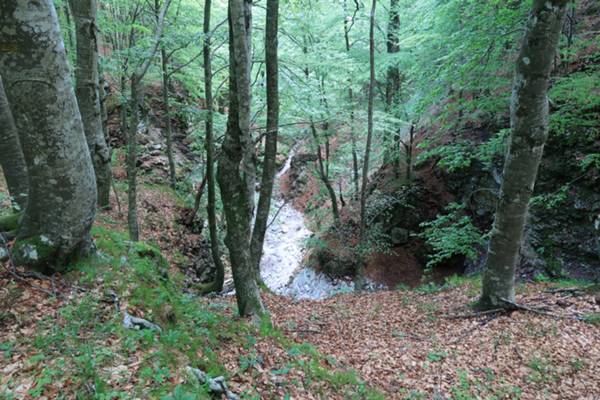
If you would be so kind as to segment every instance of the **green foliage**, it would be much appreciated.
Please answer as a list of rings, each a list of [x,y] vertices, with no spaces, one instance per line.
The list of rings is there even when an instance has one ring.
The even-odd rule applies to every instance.
[[[428,268],[432,267],[455,256],[462,255],[471,260],[475,260],[478,254],[477,247],[485,244],[486,237],[473,225],[470,218],[464,214],[465,206],[455,203],[450,203],[446,208],[446,214],[438,215],[435,220],[423,223],[419,226],[424,230],[416,236],[424,239],[431,248],[433,252],[428,256],[429,260],[427,264]]]

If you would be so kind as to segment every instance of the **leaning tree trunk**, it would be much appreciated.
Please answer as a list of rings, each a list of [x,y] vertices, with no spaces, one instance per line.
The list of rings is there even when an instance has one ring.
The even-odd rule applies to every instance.
[[[0,80],[0,161],[11,198],[15,211],[23,211],[27,203],[28,179],[26,166],[18,135],[6,96],[1,77]]]
[[[265,52],[267,104],[267,114],[265,151],[259,201],[258,202],[251,244],[251,250],[252,262],[257,281],[261,283],[260,270],[260,262],[262,257],[264,240],[267,227],[276,170],[277,143],[279,110],[278,73],[278,21],[279,5],[278,0],[267,0],[267,6],[265,34]]]
[[[97,13],[97,0],[69,0],[76,27],[77,59],[75,74],[76,78],[76,91],[79,108],[83,122],[85,133],[95,172],[98,196],[98,207],[103,208],[109,208],[111,174],[110,167],[110,153],[103,131],[99,82],[98,61],[98,47],[96,19]]]
[[[205,131],[206,168],[207,196],[207,213],[209,229],[211,252],[212,258],[216,268],[215,279],[204,290],[205,293],[212,292],[219,292],[223,289],[224,279],[224,266],[220,257],[219,242],[216,217],[216,187],[214,166],[215,164],[215,153],[213,125],[213,106],[212,83],[211,44],[210,28],[211,6],[211,0],[205,0],[204,9],[204,23],[203,30],[204,36],[203,49],[203,53],[205,85],[205,93],[207,112],[205,123]]]
[[[506,157],[500,194],[484,273],[482,295],[477,306],[483,309],[507,308],[515,301],[514,279],[529,202],[531,197],[548,132],[549,109],[547,96],[549,77],[552,68],[567,3],[567,0],[535,0],[528,21],[526,31],[516,66],[511,105],[511,143]]]
[[[90,249],[91,242],[89,232],[95,215],[96,185],[91,157],[87,146],[56,13],[51,0],[39,0],[35,2],[0,2],[0,43],[4,44],[0,56],[0,69],[26,161],[29,179],[29,199],[13,250],[13,258],[16,263],[35,267],[50,266],[59,271],[70,258]]]
[[[251,157],[254,148],[250,130],[250,110],[251,92],[250,84],[251,62],[251,3],[247,0],[229,0],[228,11],[230,55],[229,63],[230,73],[230,101],[227,128],[218,165],[217,175],[227,223],[226,243],[229,250],[239,314],[243,316],[256,316],[265,313],[252,265],[250,248],[251,236],[251,222],[253,211],[254,181],[254,168]]]

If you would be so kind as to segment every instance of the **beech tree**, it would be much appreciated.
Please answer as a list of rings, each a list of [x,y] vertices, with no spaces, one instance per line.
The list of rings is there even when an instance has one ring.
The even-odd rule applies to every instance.
[[[9,44],[9,50],[5,46],[0,54],[0,70],[23,152],[27,168],[29,187],[29,197],[13,250],[14,263],[40,267],[51,263],[55,269],[60,269],[67,260],[89,250],[91,242],[89,233],[94,217],[97,192],[92,162],[85,138],[82,121],[80,116],[55,9],[51,0],[41,0],[34,2],[1,2],[0,7],[0,43]]]
[[[260,264],[269,215],[276,171],[277,142],[278,138],[279,104],[278,69],[278,21],[279,5],[278,0],[267,0],[267,6],[265,36],[266,93],[267,103],[267,116],[265,150],[259,200],[258,202],[254,227],[252,234],[251,247],[252,264],[255,271],[257,281],[261,282],[260,273]]]
[[[251,259],[251,224],[254,207],[255,168],[253,163],[254,145],[250,131],[251,83],[251,53],[252,3],[247,0],[228,0],[229,47],[229,112],[225,136],[222,146],[222,153],[219,158],[217,176],[227,223],[227,233],[225,241],[229,251],[239,313],[242,316],[255,316],[265,313]]]
[[[95,172],[98,196],[98,205],[102,208],[109,208],[109,200],[111,179],[110,160],[110,152],[104,134],[103,128],[100,95],[98,63],[98,29],[96,24],[97,18],[97,0],[69,0],[72,14],[75,22],[76,34],[77,61],[75,70],[77,98],[85,133]]]
[[[0,161],[12,202],[16,211],[23,211],[27,203],[28,181],[26,166],[17,132],[1,78],[0,79]]]
[[[211,251],[212,258],[216,268],[216,273],[214,281],[209,284],[204,290],[204,292],[218,292],[222,290],[224,282],[224,266],[220,257],[219,242],[216,215],[216,188],[215,173],[214,169],[215,165],[215,151],[213,125],[213,110],[214,112],[212,81],[211,42],[211,30],[210,26],[211,16],[211,0],[205,0],[204,7],[204,21],[203,28],[204,38],[203,43],[204,81],[207,112],[205,123],[206,178],[207,190],[207,212]]]
[[[515,300],[515,270],[519,255],[529,202],[533,191],[537,174],[548,132],[549,108],[547,94],[550,74],[552,69],[568,0],[534,0],[528,20],[526,30],[516,64],[511,103],[511,133],[510,146],[505,160],[502,184],[484,272],[482,293],[478,306],[483,309],[509,308]]]

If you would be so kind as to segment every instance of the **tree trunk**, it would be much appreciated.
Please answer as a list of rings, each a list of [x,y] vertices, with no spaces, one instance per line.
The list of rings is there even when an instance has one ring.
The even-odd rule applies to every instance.
[[[386,49],[388,54],[394,54],[400,51],[398,32],[400,25],[400,19],[398,10],[399,4],[398,5],[399,0],[390,0],[390,4],[388,28],[386,44]],[[386,90],[385,94],[386,98],[386,106],[390,112],[396,100],[396,99],[400,86],[400,72],[398,66],[393,65],[388,67],[387,74]]]
[[[208,292],[218,292],[222,291],[224,282],[224,266],[220,257],[219,242],[216,217],[216,187],[214,166],[215,164],[215,153],[213,125],[213,115],[212,74],[211,51],[210,23],[211,11],[211,0],[205,0],[204,9],[204,24],[203,29],[204,35],[203,52],[205,87],[205,93],[207,112],[205,123],[206,174],[207,186],[207,211],[212,259],[216,268],[215,280],[203,291]]]
[[[0,42],[5,44],[0,56],[0,70],[26,162],[29,179],[29,199],[13,250],[13,258],[16,263],[35,267],[50,266],[59,271],[71,258],[90,249],[91,242],[89,232],[95,215],[96,185],[92,162],[86,142],[56,13],[51,0],[39,0],[35,2],[0,2]],[[11,51],[6,51],[6,44],[10,45]]]
[[[162,36],[164,25],[166,15],[170,6],[171,0],[165,0],[157,18],[152,47],[139,64],[130,79],[131,94],[130,105],[130,123],[128,134],[127,170],[128,178],[128,229],[131,241],[139,241],[139,227],[137,215],[137,142],[136,136],[140,118],[139,111],[142,104],[143,93],[142,82],[159,47]]]
[[[168,60],[164,46],[161,51],[162,76],[163,82],[163,99],[165,110],[166,140],[166,150],[169,166],[169,179],[171,188],[175,189],[176,185],[176,172],[172,146],[172,128],[169,97],[169,87]]]
[[[137,141],[136,137],[139,124],[139,111],[142,101],[142,96],[139,84],[135,75],[131,79],[130,85],[131,89],[129,130],[127,136],[127,168],[128,190],[128,213],[127,217],[130,240],[135,242],[139,240],[139,225],[137,215]]]
[[[310,127],[314,142],[315,141],[319,175],[321,180],[325,186],[330,198],[332,205],[332,213],[335,225],[340,221],[338,204],[337,203],[337,198],[333,186],[330,181],[324,162],[321,150],[321,147],[317,132],[316,127],[311,117],[310,120]]]
[[[0,164],[2,167],[10,196],[15,211],[21,211],[25,210],[27,204],[28,182],[27,170],[17,131],[3,86],[2,80],[0,77]]]
[[[267,0],[265,48],[267,114],[266,133],[266,138],[260,194],[256,214],[251,244],[252,263],[257,281],[261,283],[260,270],[260,263],[262,256],[264,240],[267,227],[276,170],[277,143],[278,137],[279,101],[278,76],[278,21],[279,5],[278,0]]]
[[[515,299],[514,283],[516,266],[529,204],[548,133],[549,108],[547,95],[549,78],[558,42],[567,3],[567,0],[534,0],[526,31],[517,62],[511,104],[511,140],[504,167],[503,179],[484,272],[482,294],[477,307],[484,309],[508,308]]]
[[[370,17],[370,31],[369,38],[370,48],[369,52],[370,56],[370,77],[368,97],[367,143],[366,142],[365,154],[363,163],[362,180],[360,207],[360,233],[361,241],[365,242],[366,236],[366,193],[368,182],[368,177],[371,147],[373,132],[374,91],[375,81],[375,45],[374,38],[375,22],[376,0],[373,0]]]
[[[251,260],[251,222],[253,211],[254,181],[254,167],[251,156],[254,148],[250,130],[251,72],[251,3],[246,0],[229,0],[228,7],[229,37],[230,56],[229,60],[230,76],[229,112],[226,132],[218,165],[217,176],[227,223],[226,243],[229,249],[239,314],[243,316],[257,316],[265,313]]]
[[[76,79],[76,91],[79,108],[83,122],[86,137],[95,172],[98,196],[98,207],[103,208],[109,207],[110,189],[110,154],[103,131],[100,98],[98,63],[98,46],[96,21],[97,9],[97,0],[69,0],[76,26],[77,60],[75,73]]]

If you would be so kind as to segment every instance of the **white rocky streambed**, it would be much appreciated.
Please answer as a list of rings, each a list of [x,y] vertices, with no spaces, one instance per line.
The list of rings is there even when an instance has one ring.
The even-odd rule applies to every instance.
[[[279,179],[289,170],[294,151],[292,150],[284,166],[277,175],[276,186],[269,224],[266,234],[261,265],[261,275],[266,285],[276,293],[299,299],[323,299],[338,293],[353,290],[353,283],[339,280],[333,280],[308,266],[303,265],[306,248],[306,241],[313,234],[306,225],[303,214],[294,208],[291,203],[284,203],[278,189]]]

